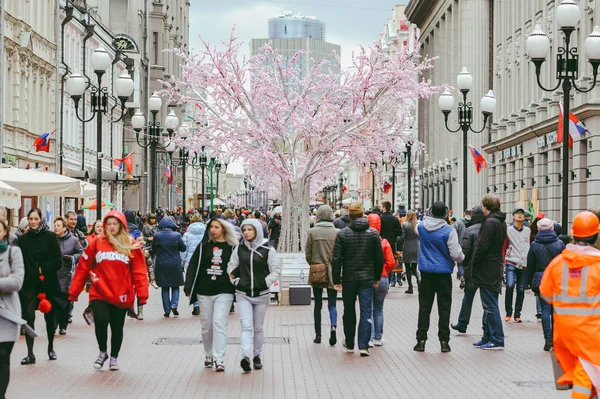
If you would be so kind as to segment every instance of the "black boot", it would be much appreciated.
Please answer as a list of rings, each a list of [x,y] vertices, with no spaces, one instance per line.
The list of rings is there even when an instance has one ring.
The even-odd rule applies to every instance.
[[[321,334],[316,334],[315,339],[312,341],[316,344],[320,344],[321,342]]]
[[[419,352],[424,352],[425,350],[425,342],[427,341],[421,340],[420,342],[419,340],[413,349],[413,350]]]

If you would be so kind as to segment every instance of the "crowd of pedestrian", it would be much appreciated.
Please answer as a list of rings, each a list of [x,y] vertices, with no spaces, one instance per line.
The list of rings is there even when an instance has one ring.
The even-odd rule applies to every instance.
[[[425,352],[433,304],[437,303],[440,352],[450,353],[450,330],[467,333],[476,292],[481,297],[483,336],[473,345],[484,350],[505,349],[504,322],[521,323],[526,290],[531,289],[535,295],[537,318],[541,320],[545,351],[554,350],[564,372],[559,381],[582,390],[594,389],[586,370],[600,364],[597,339],[584,339],[600,329],[599,221],[600,208],[578,214],[573,223],[573,242],[565,247],[561,226],[540,213],[533,219],[524,208],[514,208],[510,222],[502,211],[499,197],[489,194],[458,220],[443,202],[436,202],[428,209],[393,211],[390,201],[366,212],[358,201],[336,211],[324,204],[316,212],[304,247],[314,299],[314,344],[321,344],[323,336],[321,315],[325,291],[329,316],[329,345],[338,345],[338,295],[342,296],[343,352],[370,356],[370,348],[384,345],[384,305],[389,289],[407,282],[406,294],[418,293],[419,310],[414,351]],[[108,360],[110,370],[118,370],[126,316],[143,321],[143,307],[149,296],[149,287],[160,288],[164,317],[179,316],[181,287],[200,323],[206,368],[224,372],[229,314],[236,308],[240,318],[241,366],[243,372],[263,369],[264,324],[270,299],[270,286],[279,280],[282,266],[277,251],[281,235],[281,215],[258,210],[162,211],[144,215],[131,210],[111,211],[88,227],[81,210],[53,219],[53,231],[44,219],[40,208],[32,208],[12,235],[4,213],[0,211],[0,397],[8,386],[10,355],[20,332],[25,335],[27,354],[20,364],[34,364],[35,320],[37,310],[44,315],[48,340],[47,353],[50,360],[58,359],[54,344],[55,334],[64,335],[73,319],[73,304],[86,288],[89,302],[83,317],[94,327],[99,353],[93,367],[100,370]],[[457,324],[450,324],[454,268],[464,293]],[[504,320],[501,315],[499,296],[504,292]]]

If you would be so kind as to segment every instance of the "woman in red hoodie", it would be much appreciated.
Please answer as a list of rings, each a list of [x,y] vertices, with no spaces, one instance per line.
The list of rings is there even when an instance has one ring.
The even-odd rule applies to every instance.
[[[385,261],[380,281],[378,286],[373,288],[373,319],[371,340],[368,346],[382,346],[384,342],[383,336],[383,326],[384,322],[383,307],[384,301],[389,288],[389,281],[388,276],[392,269],[397,265],[390,244],[387,240],[382,238],[381,243]],[[367,216],[369,221],[370,227],[374,229],[379,233],[381,229],[381,218],[376,214],[372,213]]]
[[[94,368],[101,369],[108,358],[107,350],[108,326],[111,326],[111,349],[109,366],[110,370],[119,370],[117,359],[123,338],[123,330],[127,309],[132,308],[136,294],[141,305],[145,304],[148,297],[148,278],[144,255],[140,246],[134,242],[128,234],[126,219],[123,213],[116,211],[111,211],[105,216],[103,224],[103,234],[99,236],[90,244],[82,255],[79,262],[69,290],[69,297],[70,301],[76,301],[89,277],[92,283],[89,292],[89,298],[93,311],[96,336],[100,351],[98,358],[94,364]]]

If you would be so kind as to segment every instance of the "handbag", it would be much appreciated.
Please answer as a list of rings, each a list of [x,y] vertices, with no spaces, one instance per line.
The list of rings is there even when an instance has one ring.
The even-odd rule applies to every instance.
[[[309,274],[309,284],[329,284],[329,278],[327,270],[327,265],[323,263],[319,264],[311,264]]]
[[[83,317],[86,322],[88,325],[92,325],[94,323],[94,319],[93,310],[91,304],[88,304],[88,305],[84,311],[83,313]]]

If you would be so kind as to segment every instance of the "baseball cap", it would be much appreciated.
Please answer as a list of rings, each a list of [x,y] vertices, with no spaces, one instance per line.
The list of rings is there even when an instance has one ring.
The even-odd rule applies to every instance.
[[[524,214],[525,214],[525,210],[522,208],[515,208],[512,214],[514,215],[515,214],[519,212],[523,213]]]

